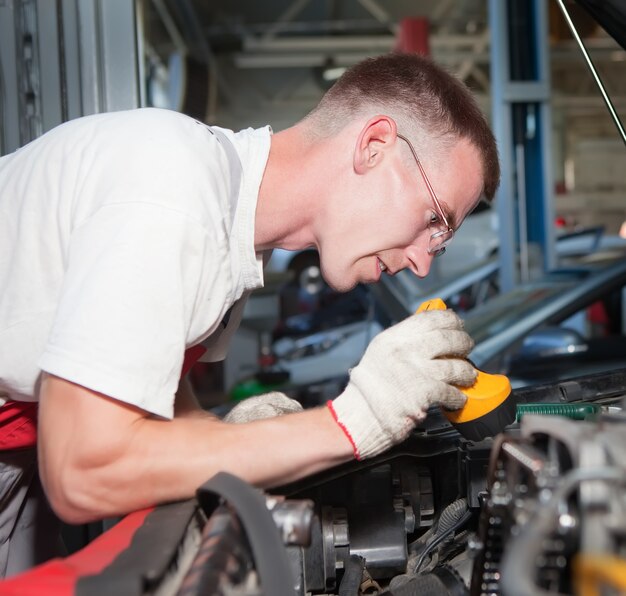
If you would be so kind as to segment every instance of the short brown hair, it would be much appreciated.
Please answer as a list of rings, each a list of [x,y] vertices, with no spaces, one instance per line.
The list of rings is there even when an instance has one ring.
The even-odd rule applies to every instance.
[[[365,60],[348,69],[326,93],[317,106],[305,119],[308,124],[315,125],[316,134],[331,135],[337,132],[361,113],[378,108],[396,119],[398,126],[415,138],[418,133],[426,133],[430,140],[437,139],[443,149],[461,139],[467,139],[479,150],[482,162],[485,199],[491,201],[499,184],[500,170],[496,143],[489,124],[470,91],[462,82],[429,59],[416,54],[391,53]]]

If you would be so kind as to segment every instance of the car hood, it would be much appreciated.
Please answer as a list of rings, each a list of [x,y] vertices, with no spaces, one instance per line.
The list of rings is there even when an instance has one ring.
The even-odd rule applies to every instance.
[[[623,0],[577,0],[577,3],[583,7],[599,25],[621,45],[626,50],[626,2]]]

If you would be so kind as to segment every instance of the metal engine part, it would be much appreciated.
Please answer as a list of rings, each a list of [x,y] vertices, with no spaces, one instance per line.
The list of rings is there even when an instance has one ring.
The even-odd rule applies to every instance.
[[[319,504],[313,523],[310,547],[290,554],[298,576],[305,579],[302,594],[309,592],[328,592],[336,589],[350,557],[358,556],[367,561],[367,570],[373,580],[392,577],[406,569],[408,557],[407,536],[432,526],[434,512],[432,482],[428,469],[403,462],[394,461],[341,478],[336,479],[319,489],[323,495],[312,499]]]
[[[355,462],[279,489],[281,497],[268,497],[266,503],[286,550],[296,596],[373,594],[399,596],[427,593],[439,596],[493,595],[538,596],[549,594],[626,594],[626,426],[625,401],[621,408],[594,408],[596,420],[569,420],[562,416],[525,414],[520,425],[511,425],[503,435],[477,443],[469,442],[437,424],[434,414],[426,432],[414,433],[404,445],[375,461]],[[608,375],[517,391],[518,403],[592,403],[604,406],[615,405],[624,397],[622,378]],[[245,596],[258,596],[262,567],[257,560],[243,563],[247,571],[235,587]]]
[[[609,589],[608,593],[623,593],[626,589],[626,442],[626,419],[621,414],[603,415],[597,422],[570,421],[559,417],[526,416],[522,422],[519,434],[500,435],[494,445],[488,476],[489,493],[482,510],[478,532],[478,555],[475,559],[470,592],[473,596],[507,594],[538,596],[544,594],[569,594],[590,581],[595,591],[587,593],[600,593],[599,585]]]

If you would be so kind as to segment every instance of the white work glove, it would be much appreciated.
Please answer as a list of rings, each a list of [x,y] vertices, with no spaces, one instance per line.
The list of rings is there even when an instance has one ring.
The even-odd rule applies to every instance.
[[[223,420],[230,423],[244,423],[278,416],[289,413],[302,411],[303,407],[300,403],[279,392],[271,392],[269,393],[245,399],[237,405],[225,416]]]
[[[414,426],[425,417],[429,406],[437,404],[450,409],[458,409],[464,405],[466,396],[454,386],[470,387],[476,379],[476,370],[466,359],[473,346],[473,341],[463,329],[463,322],[452,310],[430,310],[415,314],[378,335],[372,340],[360,362],[351,372],[349,382],[344,392],[327,404],[334,417],[351,442],[357,459],[372,457],[407,438]]]

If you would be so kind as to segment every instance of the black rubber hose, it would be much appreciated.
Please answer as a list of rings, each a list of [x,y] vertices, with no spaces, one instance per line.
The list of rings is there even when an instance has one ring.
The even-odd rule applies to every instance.
[[[415,572],[413,563],[418,557],[420,566],[423,559],[424,552],[430,552],[431,548],[430,545],[442,535],[448,536],[450,528],[454,526],[459,519],[463,516],[468,509],[466,498],[460,498],[451,503],[444,509],[435,523],[425,534],[410,544],[409,549],[411,556],[407,570],[407,572],[411,574]]]
[[[221,471],[203,485],[197,492],[198,501],[207,515],[211,514],[222,499],[226,500],[235,511],[245,531],[251,550],[263,593],[272,596],[295,596],[295,584],[291,567],[279,531],[267,506],[262,492],[235,476]]]
[[[396,586],[390,586],[389,590],[381,593],[386,596],[469,596],[469,592],[462,579],[457,572],[447,566],[438,566],[432,572],[410,578],[409,580]]]
[[[410,581],[394,589],[390,593],[391,596],[450,596],[450,593],[441,579],[432,574],[426,574],[411,579]]]
[[[468,508],[466,498],[460,498],[448,505],[443,511],[439,519],[434,535],[436,537],[442,534],[448,534],[449,528],[453,527],[458,520]]]
[[[439,535],[427,545],[427,546],[420,556],[414,568],[413,573],[417,574],[423,563],[427,555],[431,552],[451,534],[463,526],[472,516],[472,512],[467,509],[463,516],[457,520],[453,526],[449,528],[447,532]]]
[[[359,593],[363,575],[363,571],[365,567],[365,559],[357,555],[351,555],[345,563],[345,568],[343,577],[339,587],[338,594],[340,596],[358,596]]]
[[[221,506],[216,509],[208,520],[203,530],[201,542],[192,564],[175,596],[198,596],[204,594],[221,594],[244,581],[252,563],[250,554],[246,540],[237,518],[227,506]]]

